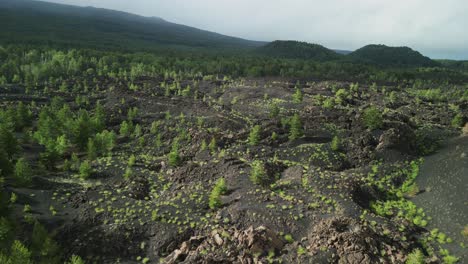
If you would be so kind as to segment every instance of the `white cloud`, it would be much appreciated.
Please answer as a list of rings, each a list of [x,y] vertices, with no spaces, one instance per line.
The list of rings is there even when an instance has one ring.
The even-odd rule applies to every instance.
[[[102,7],[130,12],[147,16],[158,16],[167,20],[229,35],[258,40],[293,39],[317,43],[333,48],[354,49],[370,43],[379,43],[397,46],[410,46],[429,56],[438,58],[445,57],[468,59],[468,1],[464,0],[328,0],[321,1],[312,0],[145,0],[49,0],[53,2]]]

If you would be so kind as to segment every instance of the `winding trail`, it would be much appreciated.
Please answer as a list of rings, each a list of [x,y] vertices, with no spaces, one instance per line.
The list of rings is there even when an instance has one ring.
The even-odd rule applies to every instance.
[[[423,208],[428,216],[433,218],[429,222],[428,229],[439,228],[439,230],[455,241],[444,246],[454,255],[458,257],[462,257],[461,263],[467,263],[468,259],[468,237],[464,237],[461,232],[468,224],[468,136],[463,136],[452,139],[445,143],[442,149],[433,155],[426,157],[416,181],[420,189],[426,191],[411,199],[417,206]],[[465,248],[460,247],[460,243],[465,243]]]

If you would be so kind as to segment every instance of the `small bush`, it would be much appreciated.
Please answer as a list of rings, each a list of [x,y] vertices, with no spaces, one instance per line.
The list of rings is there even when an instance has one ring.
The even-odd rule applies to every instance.
[[[10,258],[9,258],[11,262],[5,262],[14,264],[18,263],[24,264],[28,264],[32,263],[31,258],[31,253],[20,241],[16,240],[12,243],[11,249]]]
[[[331,143],[331,149],[334,151],[339,151],[341,148],[341,141],[338,136],[334,136]]]
[[[383,118],[381,112],[378,108],[374,106],[370,106],[370,107],[364,110],[363,116],[363,120],[366,127],[372,130],[378,129],[382,127],[383,125]]]
[[[79,168],[79,175],[81,179],[85,180],[89,178],[92,172],[92,168],[90,163],[88,163],[90,162],[86,160],[82,162]]]
[[[264,183],[266,179],[266,173],[265,169],[264,164],[262,161],[256,160],[257,161],[253,161],[251,167],[250,180],[255,184],[259,185]]]
[[[0,217],[0,243],[8,239],[13,230],[11,225],[7,218],[3,217]]]
[[[134,166],[136,162],[136,158],[134,154],[132,154],[129,158],[128,162],[128,166],[131,167],[133,167]]]
[[[81,259],[82,258],[76,255],[72,255],[72,256],[69,261],[70,262],[65,263],[68,264],[85,264],[85,262]]]
[[[279,116],[280,112],[280,109],[277,103],[272,103],[271,105],[270,103],[269,110],[269,115],[271,118],[275,118]]]
[[[224,178],[220,178],[215,184],[209,196],[209,207],[212,209],[214,209],[221,206],[222,204],[220,198],[220,196],[226,193],[227,189],[226,185],[225,180]]]
[[[210,142],[208,146],[209,149],[212,154],[216,152],[217,148],[217,143],[215,138],[213,137]]]
[[[298,88],[296,88],[296,90],[292,97],[293,98],[293,102],[296,103],[301,103],[303,99],[303,96],[301,90]]]
[[[128,136],[132,134],[133,132],[133,123],[131,121],[127,122],[128,121],[123,121],[120,126],[120,128],[119,132],[121,136]]]
[[[133,172],[131,168],[129,167],[127,167],[123,176],[125,180],[126,179],[127,180],[131,178],[133,174]]]
[[[260,133],[261,127],[259,125],[255,125],[250,132],[248,139],[248,141],[249,145],[253,146],[258,144],[260,140]]]
[[[458,114],[454,116],[454,117],[451,121],[451,125],[456,128],[459,128],[463,126],[464,124],[464,119],[462,114],[460,113],[458,113]]]
[[[179,144],[177,138],[173,143],[171,151],[168,155],[168,161],[170,166],[176,166],[180,165],[181,161],[181,159],[179,153]]]
[[[424,256],[420,249],[416,249],[410,253],[407,257],[406,264],[423,264],[424,262]]]

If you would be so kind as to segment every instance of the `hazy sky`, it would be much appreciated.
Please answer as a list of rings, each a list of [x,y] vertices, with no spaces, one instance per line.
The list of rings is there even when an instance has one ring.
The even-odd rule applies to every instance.
[[[321,44],[329,48],[353,50],[370,43],[397,46],[409,46],[433,58],[468,59],[468,0],[293,0],[47,0],[51,2],[100,7],[125,11],[146,16],[157,16],[172,22],[183,24],[224,34],[255,40],[269,41],[279,39],[292,39]]]

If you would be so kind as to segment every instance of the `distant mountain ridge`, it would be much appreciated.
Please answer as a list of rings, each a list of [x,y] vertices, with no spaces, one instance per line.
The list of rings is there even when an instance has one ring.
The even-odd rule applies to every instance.
[[[0,0],[0,23],[2,27],[0,34],[0,43],[36,42],[87,45],[91,46],[141,49],[150,48],[155,45],[167,45],[210,48],[249,48],[261,46],[264,42],[253,41],[227,36],[220,34],[183,25],[168,22],[161,18],[155,17],[144,17],[124,12],[92,7],[81,7],[29,0]]]

